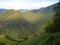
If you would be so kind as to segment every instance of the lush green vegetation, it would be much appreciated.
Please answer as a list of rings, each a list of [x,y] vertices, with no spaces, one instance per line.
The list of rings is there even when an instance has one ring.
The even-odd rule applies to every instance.
[[[60,20],[59,22],[60,16],[60,2],[58,3],[57,4],[57,5],[54,9],[55,12],[53,14],[53,11],[48,14],[45,12],[39,12],[35,13],[29,12],[21,12],[14,10],[7,10],[4,12],[0,13],[0,45],[60,45]]]
[[[26,41],[22,43],[19,44],[22,45],[60,45],[60,32],[56,33],[46,33],[38,36],[30,40]]]

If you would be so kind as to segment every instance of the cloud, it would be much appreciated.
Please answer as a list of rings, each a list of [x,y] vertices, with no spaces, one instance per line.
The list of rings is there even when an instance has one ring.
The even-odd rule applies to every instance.
[[[45,7],[53,4],[57,2],[50,2],[46,1],[40,2],[35,2],[31,0],[32,1],[28,0],[24,0],[26,1],[20,0],[12,0],[14,1],[10,0],[12,1],[7,1],[9,2],[5,1],[0,2],[0,8],[4,8],[11,9],[37,9],[35,8]]]

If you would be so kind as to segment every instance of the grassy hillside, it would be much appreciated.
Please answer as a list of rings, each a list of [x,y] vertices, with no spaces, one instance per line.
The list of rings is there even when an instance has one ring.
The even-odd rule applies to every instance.
[[[34,14],[31,12],[24,12],[26,13],[22,13],[24,14],[22,15],[24,19],[25,19],[31,23],[33,23],[40,19],[41,19],[42,15]]]
[[[9,36],[16,39],[17,37],[17,39],[22,38],[28,37],[37,31],[38,31],[38,27],[37,23],[34,23],[38,21],[36,20],[40,20],[43,16],[44,15],[34,14],[30,12],[23,13],[15,10],[6,10],[5,12],[1,13],[0,14],[0,34],[7,35]],[[35,24],[36,24],[36,25],[35,26]],[[40,26],[39,25],[39,27],[40,27]],[[40,30],[40,29],[39,28],[39,30]],[[9,34],[10,35],[8,35],[8,34]]]
[[[0,35],[0,45],[17,45],[22,42],[23,42],[23,39],[17,40],[14,39],[10,37],[4,35]]]
[[[19,45],[60,45],[60,34],[59,36],[60,32],[57,33],[45,33],[34,38],[24,42]]]
[[[0,21],[0,34],[8,35],[9,33],[9,36],[16,38],[20,37],[24,37],[30,35],[31,33],[29,30],[28,25],[30,25],[30,23],[29,22],[24,20],[21,16],[19,12],[13,10],[9,10],[5,12],[0,15],[1,18],[0,19],[1,23]],[[26,34],[27,31],[28,34]],[[26,31],[26,32],[25,33],[25,31]],[[22,34],[22,32],[23,32],[23,33]],[[24,34],[25,34],[25,35],[24,36]]]
[[[31,13],[33,12],[21,12],[14,10],[10,9],[12,10],[7,10],[4,12],[0,13],[0,45],[60,45],[60,38],[59,40],[60,36],[60,34],[59,36],[60,32],[52,33],[48,33],[51,31],[53,30],[54,32],[55,26],[57,26],[57,24],[60,24],[58,23],[60,22],[56,23],[56,25],[55,25],[54,20],[56,22],[55,20],[57,19],[59,21],[58,19],[60,19],[60,18],[58,18],[60,16],[56,16],[58,17],[55,19],[55,17],[53,16],[55,16],[52,10],[50,10],[48,11],[49,8],[47,8],[45,13],[45,9],[43,12]],[[59,27],[58,29],[60,29]],[[50,31],[48,32],[46,31]]]

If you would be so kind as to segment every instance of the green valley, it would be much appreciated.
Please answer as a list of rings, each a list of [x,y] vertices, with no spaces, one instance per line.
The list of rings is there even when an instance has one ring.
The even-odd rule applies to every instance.
[[[31,10],[27,12],[21,12],[17,10],[9,9],[11,10],[4,10],[4,11],[0,13],[0,45],[60,45],[60,19],[59,21],[60,17],[60,2],[58,3],[57,3],[53,5],[47,7],[41,10],[40,9],[32,10]]]

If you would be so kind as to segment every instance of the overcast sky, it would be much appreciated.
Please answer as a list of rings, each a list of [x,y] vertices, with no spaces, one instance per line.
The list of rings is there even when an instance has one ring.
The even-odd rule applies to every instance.
[[[0,8],[11,9],[35,9],[43,7],[46,7],[53,4],[58,2],[58,0],[0,0]]]

